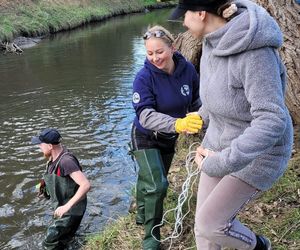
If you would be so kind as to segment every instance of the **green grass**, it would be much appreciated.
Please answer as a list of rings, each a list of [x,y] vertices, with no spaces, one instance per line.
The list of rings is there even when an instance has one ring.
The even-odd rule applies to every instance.
[[[28,1],[28,4],[21,5],[16,3],[16,6],[11,5],[7,5],[7,9],[0,9],[0,24],[0,41],[9,41],[19,35],[28,36],[37,36],[59,31],[71,29],[91,21],[99,20],[114,15],[140,11],[145,7],[158,3],[154,0],[103,0],[97,1],[93,0],[83,1],[78,0],[68,4],[61,0],[58,1],[36,1],[34,2]]]
[[[239,215],[239,219],[257,233],[265,235],[271,239],[274,250],[300,250],[300,152],[290,160],[288,170],[276,185],[266,192],[258,199],[246,207],[244,211]],[[143,227],[135,225],[135,214],[130,213],[129,215],[121,218],[117,221],[106,227],[104,231],[88,238],[87,243],[84,249],[121,249],[128,250],[141,249],[141,244],[143,236]],[[167,197],[164,203],[165,211],[176,207],[178,196],[181,191],[181,186],[186,177],[186,173],[184,168],[185,160],[189,145],[195,141],[199,140],[199,136],[191,136],[187,137],[181,136],[179,139],[177,151],[169,176],[170,184]],[[196,198],[196,188],[194,188],[194,194],[191,200],[191,211],[184,221],[183,233],[178,239],[174,240],[171,249],[196,249],[193,232]],[[162,228],[162,238],[167,237],[173,230],[174,222],[174,218],[172,214],[168,214],[166,218],[170,223],[170,225],[166,223]],[[162,249],[169,249],[170,240],[162,244]],[[188,208],[186,203],[183,210],[185,214]]]
[[[244,212],[241,216],[241,220],[248,224],[257,232],[268,236],[271,240],[275,249],[281,250],[292,249],[300,249],[300,169],[300,155],[296,155],[289,161],[289,166],[287,171],[277,184],[272,187],[269,191],[265,192],[258,202],[251,206],[249,210]]]
[[[131,221],[134,221],[134,216],[135,215],[131,214],[127,216],[120,218],[117,223],[111,224],[108,229],[103,232],[102,234],[98,234],[92,235],[87,238],[88,244],[83,249],[90,250],[96,250],[100,249],[103,250],[120,249],[124,250],[129,249],[141,249],[140,241],[140,237],[137,233],[140,229]]]

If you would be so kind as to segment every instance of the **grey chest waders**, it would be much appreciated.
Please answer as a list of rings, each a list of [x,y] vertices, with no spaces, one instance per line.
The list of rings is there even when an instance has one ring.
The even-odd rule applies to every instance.
[[[48,227],[46,237],[43,243],[43,247],[50,250],[54,249],[56,250],[60,249],[64,249],[68,243],[73,237],[79,226],[83,216],[86,209],[87,201],[86,197],[80,201],[76,204],[61,218],[54,219],[50,226]],[[47,190],[50,195],[52,204],[54,209],[65,204],[74,196],[77,191],[79,187],[69,176],[63,177],[58,176],[55,174],[59,163],[64,154],[63,154],[57,163],[54,169],[52,174],[49,174],[47,168],[47,172],[44,176],[45,181]]]
[[[139,166],[139,170],[137,184],[137,223],[144,224],[145,230],[145,236],[143,242],[143,249],[152,250],[160,249],[160,243],[153,238],[150,231],[159,241],[160,237],[160,230],[158,226],[152,231],[153,227],[161,222],[163,211],[163,201],[167,193],[168,183],[163,160],[159,150],[155,149],[146,149],[144,150],[138,150],[133,152],[136,160]]]

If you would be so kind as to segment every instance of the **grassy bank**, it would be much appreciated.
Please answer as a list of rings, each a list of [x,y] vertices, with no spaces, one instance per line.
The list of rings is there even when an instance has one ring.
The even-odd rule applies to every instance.
[[[0,41],[9,41],[18,36],[38,36],[63,30],[68,30],[93,21],[98,21],[116,15],[141,11],[145,9],[145,7],[163,6],[171,4],[168,2],[159,3],[155,0],[51,0],[47,1],[39,0],[9,0],[0,2]]]
[[[290,161],[288,170],[276,185],[270,190],[262,195],[256,202],[249,204],[245,210],[240,214],[239,219],[245,223],[256,232],[267,236],[271,239],[274,250],[293,250],[300,249],[300,151],[294,151],[293,157]],[[143,236],[143,227],[135,225],[135,214],[131,212],[128,216],[120,218],[118,221],[110,225],[104,232],[90,236],[84,249],[93,250],[100,249],[104,250],[113,249],[133,250],[137,249],[141,249],[141,243]],[[170,187],[168,191],[168,196],[165,202],[165,210],[176,207],[177,203],[177,198],[181,191],[181,187],[186,178],[185,163],[185,158],[188,152],[188,146],[193,140],[181,137],[179,142],[178,149],[169,175]],[[179,238],[173,240],[171,249],[196,249],[193,233],[193,224],[196,198],[195,197],[195,186],[191,201],[190,212],[184,221],[183,232]],[[162,228],[162,237],[164,238],[170,235],[173,230],[174,220],[169,213],[168,220],[172,224],[165,224]],[[162,244],[162,249],[169,249],[171,242],[167,241]],[[184,206],[184,213],[189,207]]]

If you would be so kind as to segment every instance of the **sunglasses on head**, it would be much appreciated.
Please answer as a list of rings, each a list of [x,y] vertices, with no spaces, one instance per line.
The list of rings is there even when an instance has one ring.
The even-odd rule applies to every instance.
[[[143,39],[146,40],[150,39],[152,37],[160,38],[164,36],[167,36],[165,37],[169,38],[164,31],[160,30],[155,30],[157,31],[148,31],[143,35]]]

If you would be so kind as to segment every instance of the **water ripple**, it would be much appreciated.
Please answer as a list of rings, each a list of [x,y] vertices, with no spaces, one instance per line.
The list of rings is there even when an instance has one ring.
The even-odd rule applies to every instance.
[[[0,97],[0,185],[4,191],[0,193],[0,228],[1,232],[0,249],[24,248],[29,249],[40,249],[39,245],[45,232],[45,227],[51,219],[53,213],[49,203],[37,198],[35,187],[44,174],[46,161],[37,146],[31,145],[31,137],[37,134],[42,128],[53,127],[60,129],[64,143],[78,158],[92,185],[92,189],[88,195],[87,213],[83,220],[83,234],[101,230],[105,225],[127,211],[129,204],[129,193],[135,181],[136,176],[133,162],[128,154],[127,144],[130,140],[130,129],[134,114],[131,104],[132,83],[136,73],[143,64],[145,56],[144,43],[139,34],[148,27],[148,21],[159,18],[155,13],[147,22],[144,13],[136,22],[134,18],[120,17],[120,21],[108,22],[93,28],[58,34],[54,37],[41,43],[20,57],[14,56],[0,57],[1,88]]]

